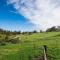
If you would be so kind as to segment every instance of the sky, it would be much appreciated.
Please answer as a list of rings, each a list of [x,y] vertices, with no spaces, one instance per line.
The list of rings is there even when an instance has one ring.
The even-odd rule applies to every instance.
[[[40,30],[40,29],[45,30],[50,27],[55,26],[60,26],[60,0],[0,0],[0,28],[2,28],[8,30],[14,31],[15,30],[19,31],[19,30],[23,31],[27,31]]]
[[[20,14],[15,10],[17,9],[13,9],[15,8],[11,5],[8,5],[7,2],[7,0],[0,0],[0,28],[7,29],[5,30],[16,31],[14,30],[19,31],[19,30],[24,31],[31,31],[35,29],[34,26],[34,24],[30,23],[27,18],[26,18],[21,14]]]

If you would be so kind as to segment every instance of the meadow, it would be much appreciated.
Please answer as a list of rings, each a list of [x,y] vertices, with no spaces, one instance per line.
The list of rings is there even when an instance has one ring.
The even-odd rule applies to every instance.
[[[46,32],[42,33],[34,33],[30,35],[28,34],[23,34],[25,35],[21,34],[13,36],[9,36],[10,40],[11,38],[15,38],[18,37],[17,41],[19,38],[19,43],[14,44],[10,43],[6,43],[5,45],[0,45],[0,60],[38,60],[38,58],[43,58],[43,53],[44,55],[43,50],[43,46],[46,45],[47,45],[47,50],[48,60],[60,60],[60,32]],[[5,37],[5,35],[1,35],[0,33],[0,40],[3,39],[4,41],[3,37]]]

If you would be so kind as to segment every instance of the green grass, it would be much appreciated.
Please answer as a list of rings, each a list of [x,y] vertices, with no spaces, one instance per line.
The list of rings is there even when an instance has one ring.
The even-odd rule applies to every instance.
[[[60,32],[50,32],[48,33],[37,33],[30,35],[26,34],[28,35],[18,35],[20,40],[20,43],[18,44],[10,44],[10,43],[4,46],[0,46],[0,60],[34,60],[34,58],[37,58],[43,56],[43,45],[47,45],[48,49],[47,53],[48,51],[48,60],[60,60]]]

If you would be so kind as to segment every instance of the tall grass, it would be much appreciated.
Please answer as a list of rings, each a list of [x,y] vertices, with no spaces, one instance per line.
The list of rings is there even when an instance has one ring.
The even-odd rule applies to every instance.
[[[60,34],[59,36],[60,32],[50,32],[48,33],[35,33],[31,35],[26,34],[28,35],[19,35],[19,37],[20,43],[16,44],[11,44],[9,43],[4,46],[0,46],[0,60],[33,60],[43,56],[43,45],[47,45],[48,49],[47,53],[48,51],[48,60],[60,60]],[[13,35],[13,37],[14,37],[14,36]]]

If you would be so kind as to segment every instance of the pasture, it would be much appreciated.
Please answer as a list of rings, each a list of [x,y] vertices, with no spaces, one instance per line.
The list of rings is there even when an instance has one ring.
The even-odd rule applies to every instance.
[[[43,50],[43,45],[47,45],[48,49],[47,53],[48,57],[48,60],[60,60],[60,32],[47,32],[45,33],[35,33],[30,35],[28,34],[22,35],[22,34],[14,36],[9,36],[10,40],[12,38],[18,37],[19,39],[19,43],[15,44],[10,43],[6,43],[6,45],[0,45],[0,60],[37,60],[39,58],[43,58],[43,53],[44,55]],[[0,40],[3,39],[4,35],[0,35]],[[18,39],[17,38],[17,40],[18,40]]]

